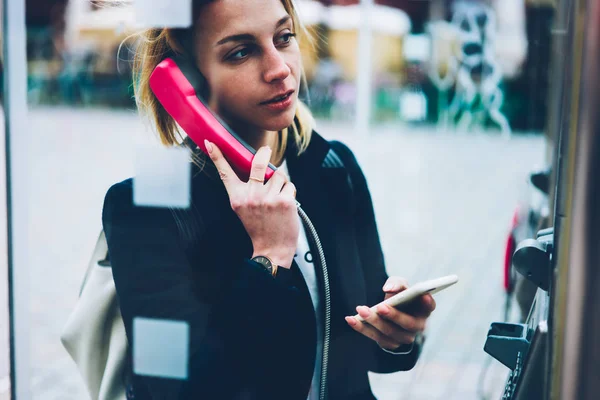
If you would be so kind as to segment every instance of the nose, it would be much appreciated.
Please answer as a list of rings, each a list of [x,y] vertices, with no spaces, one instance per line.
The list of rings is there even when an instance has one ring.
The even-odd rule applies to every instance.
[[[283,80],[289,76],[291,72],[290,68],[287,64],[283,55],[277,48],[271,47],[264,52],[264,65],[263,78],[268,84],[274,81]]]

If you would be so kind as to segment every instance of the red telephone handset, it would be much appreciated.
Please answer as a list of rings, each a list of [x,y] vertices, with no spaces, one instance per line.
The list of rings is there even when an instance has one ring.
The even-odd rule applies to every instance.
[[[204,143],[205,139],[216,144],[239,175],[241,179],[247,179],[249,175],[253,158],[256,151],[226,125],[206,104],[201,95],[204,84],[204,78],[198,69],[187,60],[174,56],[165,59],[159,63],[152,73],[149,80],[150,88],[165,109],[202,151],[207,152]],[[265,180],[269,179],[277,168],[270,163],[265,176]]]

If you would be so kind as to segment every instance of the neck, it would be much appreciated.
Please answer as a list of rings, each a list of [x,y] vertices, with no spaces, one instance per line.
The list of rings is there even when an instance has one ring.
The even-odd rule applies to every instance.
[[[242,135],[242,137],[249,145],[258,150],[260,148],[264,146],[269,146],[274,153],[278,145],[278,132],[274,131],[260,131],[258,132],[253,132],[247,135]]]
[[[276,152],[279,145],[279,136],[277,131],[262,131],[251,135],[247,142],[255,149],[258,149],[264,146],[269,146],[272,151],[270,162],[277,167],[279,167],[283,160]]]

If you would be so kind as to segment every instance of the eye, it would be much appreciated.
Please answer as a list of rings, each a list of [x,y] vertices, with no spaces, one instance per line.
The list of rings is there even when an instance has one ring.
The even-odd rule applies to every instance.
[[[238,49],[230,54],[227,58],[228,60],[233,61],[238,61],[242,60],[246,58],[252,53],[252,49],[249,47],[245,47]]]
[[[296,34],[289,32],[280,36],[280,37],[278,40],[278,44],[285,45],[289,44],[291,42],[292,38],[296,36]]]

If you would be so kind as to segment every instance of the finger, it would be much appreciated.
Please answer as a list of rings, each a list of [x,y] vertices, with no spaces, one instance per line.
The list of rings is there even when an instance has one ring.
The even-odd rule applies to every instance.
[[[436,303],[431,294],[424,294],[407,303],[397,307],[400,310],[405,313],[418,317],[429,317],[436,307]]]
[[[423,314],[427,316],[429,316],[436,308],[436,302],[432,296],[430,295],[432,294],[428,294],[421,296],[421,303],[423,306]]]
[[[364,306],[357,307],[357,311],[362,318],[370,325],[387,337],[402,344],[407,343],[412,343],[414,340],[414,332],[410,332],[404,329],[393,321],[385,319],[377,313]]]
[[[253,185],[263,185],[264,183],[266,171],[269,163],[272,151],[268,146],[262,146],[256,153],[253,158],[252,163],[250,174],[249,183]]]
[[[215,144],[205,140],[205,146],[209,155],[209,156],[215,165],[224,184],[228,193],[231,195],[234,185],[241,183],[241,182],[232,168],[223,155],[219,148]]]
[[[389,277],[383,287],[383,291],[387,293],[391,293],[393,295],[406,289],[409,287],[407,280],[401,277],[395,276],[391,276],[393,277]]]
[[[266,184],[265,186],[268,188],[268,197],[272,198],[280,194],[282,190],[284,185],[287,183],[288,179],[284,172],[279,169],[275,171],[275,172]]]
[[[408,332],[413,333],[422,332],[425,328],[426,318],[420,317],[416,317],[401,311],[393,307],[384,304],[376,306],[375,313],[382,318],[393,323],[401,327]]]
[[[346,317],[347,323],[356,331],[373,340],[378,343],[382,347],[391,350],[396,349],[405,343],[397,342],[390,338],[385,336],[379,331],[370,325],[366,323],[361,322],[357,320],[353,317]]]
[[[295,185],[291,182],[287,181],[283,187],[281,191],[281,195],[286,198],[295,199],[296,197],[296,189]]]

